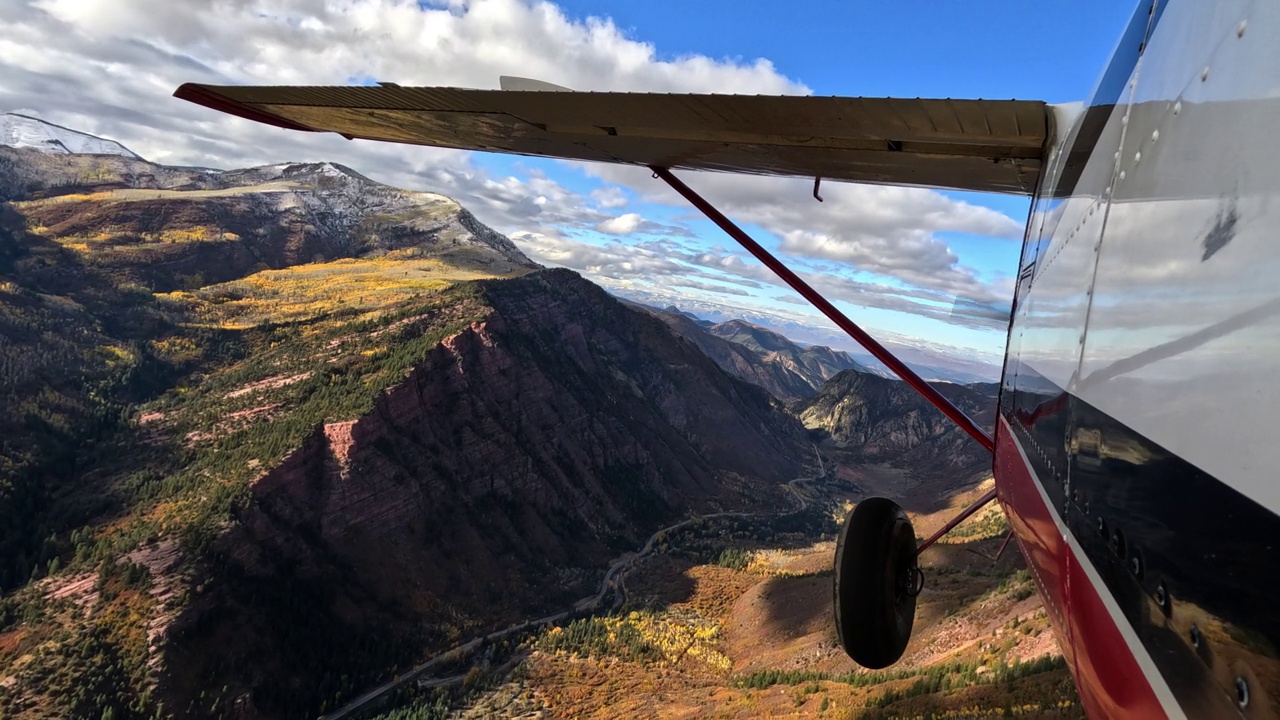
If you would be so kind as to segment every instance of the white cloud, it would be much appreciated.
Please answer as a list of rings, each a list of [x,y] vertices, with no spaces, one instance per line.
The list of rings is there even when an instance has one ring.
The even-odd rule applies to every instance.
[[[749,287],[778,284],[769,272],[744,255],[671,244],[640,247],[588,245],[565,237],[580,230],[660,237],[693,237],[683,223],[654,222],[642,209],[615,215],[638,199],[686,209],[687,204],[641,168],[588,165],[588,171],[609,183],[584,195],[534,171],[521,178],[491,176],[460,151],[344,140],[334,135],[290,132],[223,115],[169,96],[184,81],[224,84],[339,84],[375,80],[408,84],[496,87],[499,74],[529,76],[584,90],[805,94],[808,88],[780,74],[768,60],[720,60],[694,55],[663,57],[653,45],[630,37],[607,19],[571,19],[553,4],[528,0],[455,0],[419,3],[408,0],[9,0],[0,27],[0,109],[19,111],[120,141],[148,159],[171,164],[234,167],[289,161],[338,161],[384,183],[448,193],[498,230],[522,234],[520,244],[536,260],[573,267],[594,276],[650,281],[657,276]],[[999,238],[1017,237],[1019,224],[999,213],[926,190],[825,183],[822,205],[811,199],[811,181],[689,173],[689,183],[737,220],[760,226],[781,240],[783,251],[794,256],[825,259],[910,284],[911,289],[819,275],[855,302],[899,308],[934,316],[951,295],[963,296],[966,310],[1008,297],[1007,286],[987,283],[961,261],[937,234],[958,231]]]
[[[1010,298],[1003,287],[991,286],[963,262],[938,233],[960,233],[991,237],[993,242],[1013,243],[1022,236],[1022,223],[994,210],[966,203],[929,189],[835,183],[823,184],[824,203],[813,200],[811,180],[695,172],[684,172],[680,177],[737,223],[757,225],[781,240],[780,251],[794,256],[834,260],[845,264],[845,269],[888,275],[916,285],[985,302]],[[642,168],[583,163],[586,171],[607,181],[634,186],[648,200],[684,208],[688,203]]]
[[[495,88],[500,74],[533,76],[580,89],[679,92],[805,93],[808,89],[778,73],[768,61],[736,62],[692,55],[663,60],[651,44],[632,39],[606,19],[572,20],[553,4],[523,0],[479,0],[443,4],[388,0],[81,0],[38,0],[5,8],[5,22],[0,27],[0,106],[37,112],[55,122],[121,140],[146,157],[170,163],[237,166],[289,159],[313,159],[316,153],[398,181],[448,155],[421,149],[346,143],[339,138],[286,132],[222,115],[169,97],[181,82],[256,84],[347,84],[357,78],[412,84]]]
[[[626,206],[628,202],[628,198],[621,188],[613,185],[608,186],[591,191],[589,195],[595,202],[598,207],[604,209],[618,209]]]
[[[628,235],[636,231],[642,221],[641,216],[637,213],[626,213],[626,214],[609,219],[598,224],[595,228],[602,232],[615,235]]]
[[[717,284],[683,278],[669,280],[667,284],[671,286],[683,287],[715,293],[743,297],[750,297],[749,293],[743,290],[736,288],[725,287]]]
[[[687,268],[664,254],[633,245],[614,243],[605,246],[601,246],[561,237],[529,233],[516,233],[511,236],[513,241],[528,255],[537,262],[565,267],[592,275],[596,279],[603,277],[616,279],[655,276],[671,276],[689,273]]]

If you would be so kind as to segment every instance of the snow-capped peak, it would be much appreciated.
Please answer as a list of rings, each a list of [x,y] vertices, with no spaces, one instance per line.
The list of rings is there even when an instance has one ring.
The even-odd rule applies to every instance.
[[[67,128],[34,118],[14,113],[0,114],[0,145],[33,148],[52,154],[108,154],[141,160],[142,158],[119,143]]]

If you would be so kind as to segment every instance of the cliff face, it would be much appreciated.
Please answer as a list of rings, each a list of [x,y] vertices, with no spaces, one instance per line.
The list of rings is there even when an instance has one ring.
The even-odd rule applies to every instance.
[[[886,462],[917,471],[965,476],[990,470],[991,457],[951,421],[903,382],[854,371],[845,371],[831,379],[817,395],[795,406],[794,410],[807,427],[827,431],[832,440],[854,456],[869,462]],[[991,432],[995,417],[995,397],[989,383],[970,387],[948,383],[932,383],[944,395],[981,426]]]
[[[392,643],[416,644],[419,653],[475,631],[565,607],[593,592],[610,558],[636,546],[653,531],[692,512],[758,507],[778,500],[776,485],[798,475],[803,428],[761,390],[727,376],[715,364],[647,314],[632,311],[571,272],[558,270],[477,284],[481,301],[492,309],[487,317],[441,343],[400,383],[378,397],[372,411],[354,420],[325,424],[284,462],[252,484],[252,500],[221,540],[206,595],[176,624],[168,660],[178,692],[214,667],[237,667],[255,657],[274,660],[221,680],[249,697],[256,711],[270,716],[304,706],[313,673],[358,673],[393,655]],[[352,653],[350,638],[376,638],[387,647]],[[345,663],[328,653],[346,652]]]

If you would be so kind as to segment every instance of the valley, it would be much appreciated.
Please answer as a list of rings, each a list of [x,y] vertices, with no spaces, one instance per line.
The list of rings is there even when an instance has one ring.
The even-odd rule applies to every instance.
[[[776,515],[697,520],[677,533],[663,533],[659,550],[625,575],[627,603],[611,612],[554,620],[549,629],[522,633],[505,644],[492,646],[479,662],[459,666],[443,688],[433,679],[397,695],[398,709],[369,710],[375,718],[692,717],[964,717],[1083,717],[1074,689],[1020,558],[1012,552],[993,560],[1007,528],[998,510],[980,515],[943,542],[926,562],[927,581],[918,613],[916,631],[903,662],[878,673],[857,668],[839,649],[830,618],[830,568],[836,520],[852,499],[893,488],[901,477],[894,469],[874,466],[842,474],[860,479],[862,486],[837,478],[814,478],[808,507]],[[912,513],[922,536],[991,485],[989,479],[968,487],[937,512]]]
[[[902,666],[878,675],[857,671],[835,644],[830,619],[830,563],[838,520],[861,498],[877,493],[903,499],[922,536],[984,488],[989,461],[902,384],[867,372],[846,353],[804,345],[740,320],[712,324],[681,312],[623,303],[570,270],[542,268],[448,197],[387,187],[333,163],[292,163],[224,171],[153,164],[115,144],[6,115],[0,145],[0,568],[0,715],[24,720],[53,717],[171,718],[699,717],[1056,714],[1078,717],[1069,682],[1015,550],[992,562],[1006,527],[997,512],[974,520],[932,554],[915,639]],[[938,385],[985,425],[993,419],[994,385]]]
[[[0,708],[13,717],[179,714],[305,717],[367,690],[394,668],[406,667],[467,637],[561,610],[598,587],[610,559],[691,510],[702,513],[761,510],[785,495],[775,484],[797,476],[804,429],[762,390],[733,379],[654,319],[634,312],[569,271],[541,269],[446,197],[395,190],[327,163],[216,172],[158,166],[127,156],[57,154],[0,148],[6,199],[0,245],[3,400],[12,411],[0,419],[1,521]]]

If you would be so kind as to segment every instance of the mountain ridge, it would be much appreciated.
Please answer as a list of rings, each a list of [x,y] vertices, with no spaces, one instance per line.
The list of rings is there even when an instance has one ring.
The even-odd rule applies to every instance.
[[[11,112],[0,114],[0,145],[15,147],[27,147],[54,154],[82,154],[117,155],[138,160],[143,159],[117,141],[106,139],[29,116]]]
[[[840,371],[851,369],[866,370],[846,353],[823,346],[801,346],[780,333],[742,320],[732,320],[716,324],[702,320],[673,306],[661,310],[637,304],[657,316],[682,337],[696,345],[730,373],[761,386],[780,399],[790,402],[810,397],[828,380]]]
[[[259,711],[275,714],[299,698],[297,689],[278,696],[271,687],[294,687],[305,678],[340,664],[326,654],[309,652],[357,631],[378,637],[415,637],[418,650],[448,647],[448,632],[415,633],[423,623],[441,623],[476,633],[567,606],[592,591],[608,558],[685,512],[761,507],[778,501],[775,485],[797,474],[803,430],[759,389],[731,378],[660,325],[626,308],[569,270],[544,270],[511,280],[480,281],[475,287],[489,312],[441,341],[420,364],[354,421],[327,422],[279,464],[253,482],[252,500],[230,534],[217,539],[219,563],[205,582],[224,589],[225,601],[176,620],[172,655],[183,667],[210,667],[288,649],[289,663],[270,671],[271,682],[231,677],[232,695],[248,692]],[[281,580],[328,589],[331,599],[296,618],[290,604],[262,604],[260,582]],[[382,608],[355,623],[330,609],[345,605]],[[241,607],[234,622],[214,622],[217,607]],[[314,642],[285,641],[309,626]]]

